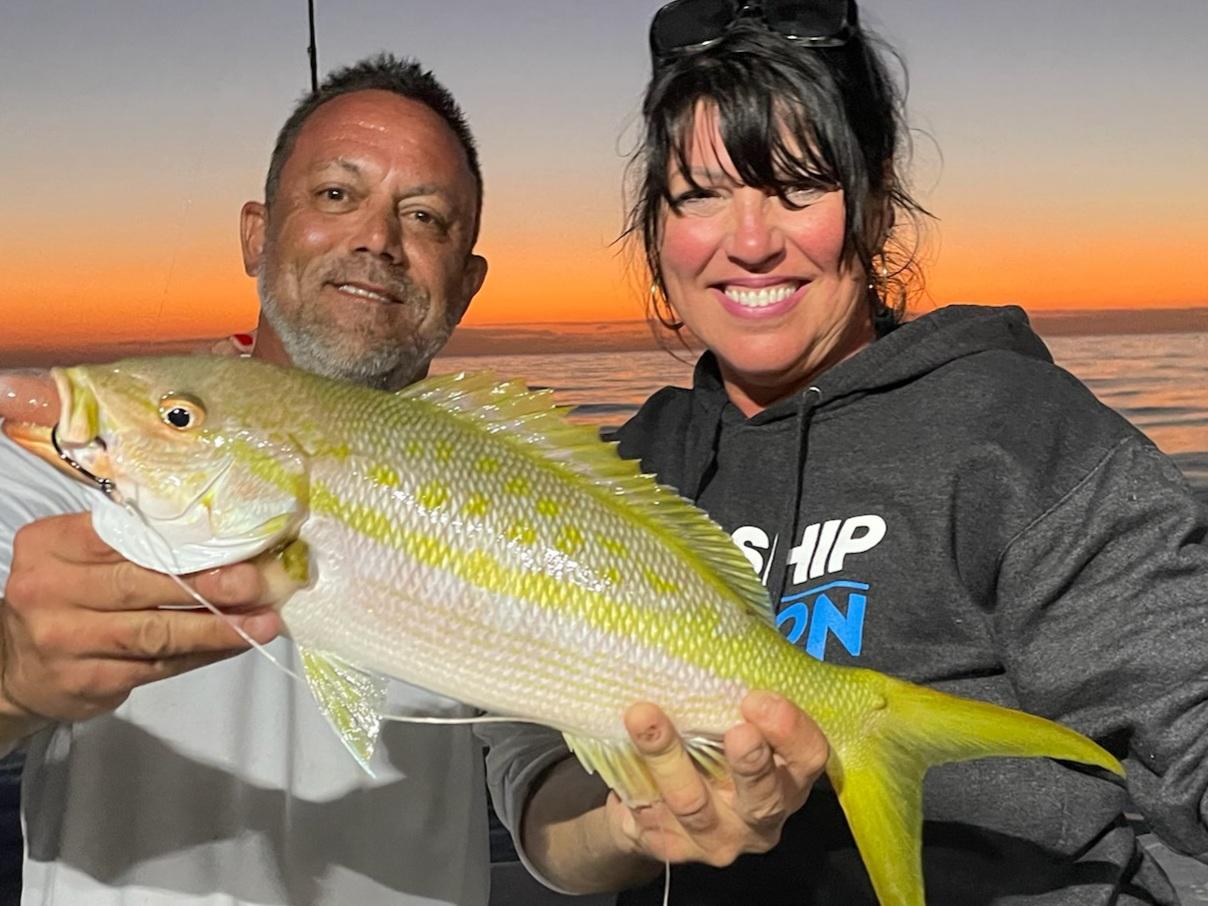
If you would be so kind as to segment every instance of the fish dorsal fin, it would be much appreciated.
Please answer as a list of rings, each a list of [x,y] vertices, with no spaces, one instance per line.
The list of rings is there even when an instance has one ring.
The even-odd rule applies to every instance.
[[[380,718],[386,698],[386,681],[381,677],[362,671],[336,656],[299,646],[299,652],[308,684],[321,710],[341,740],[368,774],[374,775],[370,762],[380,731]]]
[[[766,591],[746,557],[723,530],[702,511],[672,489],[641,473],[637,461],[621,459],[614,443],[601,441],[595,428],[571,423],[567,417],[572,407],[555,405],[552,390],[530,391],[521,380],[501,381],[493,372],[464,372],[435,376],[398,391],[397,396],[426,403],[538,453],[543,459],[613,494],[625,495],[630,506],[660,528],[689,556],[704,561],[752,612],[774,625],[775,616]]]
[[[564,733],[567,744],[588,773],[597,773],[628,807],[637,807],[652,804],[660,799],[658,789],[645,763],[629,739],[609,740]],[[684,747],[693,760],[708,774],[716,780],[724,780],[729,774],[720,739],[697,735],[688,735],[683,738]]]

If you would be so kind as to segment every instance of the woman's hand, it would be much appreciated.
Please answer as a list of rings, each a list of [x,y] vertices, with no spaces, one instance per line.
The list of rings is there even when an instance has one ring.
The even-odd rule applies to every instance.
[[[652,704],[636,704],[625,713],[625,725],[660,789],[661,801],[649,806],[628,809],[613,792],[605,807],[609,827],[617,847],[659,861],[679,862],[692,861],[719,867],[731,864],[741,854],[766,852],[778,843],[785,820],[804,804],[815,781],[825,768],[830,749],[819,728],[804,712],[778,695],[753,691],[742,703],[743,722],[730,729],[724,737],[724,751],[732,778],[718,782],[700,772],[665,714]]]

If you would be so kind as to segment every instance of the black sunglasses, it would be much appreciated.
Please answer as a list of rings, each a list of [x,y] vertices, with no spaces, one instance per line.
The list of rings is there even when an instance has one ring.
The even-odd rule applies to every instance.
[[[673,0],[655,14],[650,30],[651,53],[656,68],[681,54],[706,47],[718,41],[739,21],[753,21],[787,38],[812,46],[840,46],[848,40],[856,23],[855,0]]]

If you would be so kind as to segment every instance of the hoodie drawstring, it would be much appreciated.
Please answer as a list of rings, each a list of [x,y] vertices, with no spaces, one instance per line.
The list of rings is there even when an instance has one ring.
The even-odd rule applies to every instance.
[[[822,399],[822,391],[816,386],[810,386],[800,397],[797,408],[798,436],[796,462],[793,474],[794,485],[793,494],[786,498],[786,509],[777,525],[789,525],[788,544],[792,545],[797,537],[799,517],[804,489],[804,470],[808,451],[809,429],[814,415]],[[777,587],[771,597],[773,609],[778,612],[787,587],[791,564],[784,558],[785,565]]]

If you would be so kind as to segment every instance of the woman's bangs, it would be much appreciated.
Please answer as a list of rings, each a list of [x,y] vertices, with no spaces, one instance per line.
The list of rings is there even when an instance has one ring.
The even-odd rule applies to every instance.
[[[826,153],[829,144],[814,128],[803,110],[790,108],[773,100],[769,91],[759,92],[749,88],[732,97],[716,98],[720,118],[723,143],[743,184],[783,196],[792,189],[804,186],[837,187],[842,183],[836,168]]]

